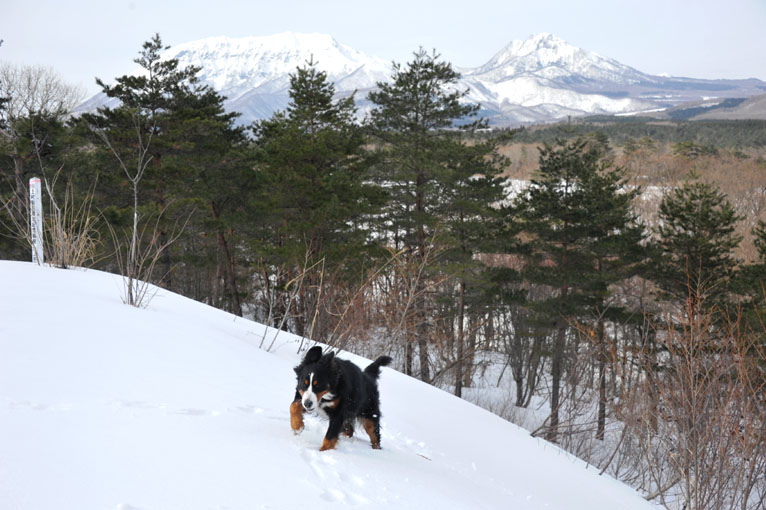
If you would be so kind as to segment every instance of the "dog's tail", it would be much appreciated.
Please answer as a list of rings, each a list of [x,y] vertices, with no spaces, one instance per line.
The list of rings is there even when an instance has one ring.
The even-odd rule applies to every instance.
[[[392,361],[392,358],[388,356],[381,356],[368,366],[364,369],[364,373],[370,376],[374,379],[377,379],[380,375],[380,367],[389,365]]]

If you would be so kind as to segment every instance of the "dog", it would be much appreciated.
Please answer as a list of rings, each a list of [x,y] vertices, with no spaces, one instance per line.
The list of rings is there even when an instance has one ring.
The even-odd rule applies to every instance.
[[[308,350],[303,360],[294,370],[297,376],[297,385],[294,400],[290,406],[291,426],[294,434],[300,434],[304,427],[303,416],[304,412],[319,413],[330,420],[320,451],[335,449],[341,432],[352,438],[354,431],[354,425],[358,421],[368,435],[373,449],[380,449],[380,422],[381,414],[377,382],[381,367],[386,366],[393,360],[387,356],[381,356],[363,370],[350,361],[337,358],[332,351],[324,355],[320,346],[316,346]]]

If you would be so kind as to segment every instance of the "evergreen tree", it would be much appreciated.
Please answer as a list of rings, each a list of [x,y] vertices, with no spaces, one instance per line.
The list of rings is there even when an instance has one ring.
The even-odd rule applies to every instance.
[[[181,69],[177,59],[163,59],[161,53],[165,48],[159,35],[155,36],[144,44],[135,62],[144,70],[141,74],[118,77],[114,86],[96,80],[106,95],[119,101],[118,106],[99,108],[96,114],[84,114],[81,119],[96,135],[95,140],[102,148],[101,163],[118,169],[102,177],[102,189],[111,207],[106,210],[108,219],[117,226],[132,223],[132,248],[139,244],[139,226],[152,221],[157,222],[157,231],[149,233],[162,247],[163,284],[168,288],[173,288],[170,238],[179,226],[191,221],[192,211],[200,205],[212,215],[215,223],[221,216],[214,203],[228,195],[231,189],[221,190],[231,182],[213,174],[230,172],[231,159],[227,154],[244,141],[242,132],[233,125],[236,114],[224,113],[223,98],[207,86],[199,84],[197,76],[199,68],[191,65]],[[233,313],[242,314],[236,287],[231,254],[223,254],[223,270],[229,297],[229,308]],[[126,178],[133,189],[131,200],[121,194]],[[223,228],[218,221],[214,238],[220,248]],[[127,266],[134,267],[137,263],[135,249],[130,249]]]
[[[312,59],[290,76],[290,102],[286,110],[254,125],[257,171],[258,178],[262,180],[261,193],[253,196],[252,207],[256,232],[255,254],[283,281],[273,282],[281,288],[305,268],[323,260],[327,270],[347,275],[347,279],[360,278],[369,259],[368,238],[365,219],[373,212],[377,193],[365,180],[367,165],[364,148],[365,140],[361,129],[354,121],[356,113],[353,96],[336,100],[334,87]],[[309,283],[302,288],[294,316],[295,331],[303,336],[319,290]],[[277,322],[288,310],[282,310],[274,318]]]
[[[723,305],[731,288],[730,284],[737,262],[732,253],[742,238],[735,231],[735,223],[741,219],[736,213],[724,194],[709,184],[688,179],[684,184],[665,195],[661,202],[659,212],[659,225],[655,231],[657,238],[654,248],[656,253],[650,276],[661,288],[665,297],[677,303],[687,303],[685,310],[693,316],[701,311],[700,306],[710,309],[715,305]]]
[[[69,143],[66,139],[68,134],[64,127],[64,120],[72,108],[78,103],[81,96],[80,90],[63,82],[59,75],[49,68],[0,63],[0,158],[0,181],[4,187],[0,191],[0,227],[3,237],[0,241],[0,253],[9,258],[28,258],[29,248],[24,231],[28,222],[28,183],[30,177],[53,178],[45,172],[55,173],[55,169],[62,168],[64,152],[68,152]],[[63,172],[68,173],[70,169],[66,168]]]
[[[440,241],[447,247],[435,265],[434,271],[444,272],[456,293],[448,293],[443,299],[454,304],[456,325],[455,350],[455,395],[461,396],[463,384],[469,381],[475,347],[467,342],[466,327],[471,322],[476,323],[492,309],[494,304],[489,296],[493,294],[491,278],[486,266],[476,256],[498,250],[498,240],[502,227],[499,207],[504,197],[503,183],[507,180],[500,175],[507,162],[497,151],[500,137],[486,141],[474,143],[457,140],[445,147],[445,165],[448,171],[445,175],[444,190],[441,204],[435,208],[444,234]]]
[[[187,225],[185,234],[179,241],[177,259],[186,274],[176,285],[188,287],[187,294],[198,292],[199,283],[188,284],[184,281],[197,282],[196,273],[205,274],[215,264],[214,278],[210,278],[210,285],[203,288],[210,303],[241,316],[243,309],[237,264],[243,258],[240,235],[247,231],[240,225],[249,194],[258,184],[251,167],[252,159],[246,149],[247,141],[243,129],[233,125],[238,114],[224,112],[224,98],[211,89],[206,88],[181,98],[169,113],[167,125],[170,130],[169,137],[177,141],[164,158],[164,175],[171,177],[169,190],[176,206],[196,207],[196,211]]]
[[[551,351],[552,365],[551,415],[547,437],[555,441],[558,431],[561,381],[568,329],[574,321],[594,321],[598,345],[601,350],[605,343],[603,324],[610,285],[628,277],[634,271],[640,251],[638,245],[642,237],[642,229],[631,210],[631,202],[640,190],[626,190],[623,170],[613,167],[600,145],[581,138],[570,142],[559,141],[555,146],[545,145],[541,150],[539,172],[517,202],[514,212],[522,223],[521,228],[530,238],[523,249],[530,253],[530,260],[523,272],[525,279],[534,285],[543,285],[552,289],[549,299],[531,304],[542,318],[555,328],[554,344]],[[603,389],[603,355],[600,360],[600,382]]]
[[[429,254],[429,244],[438,230],[447,197],[445,191],[452,176],[448,160],[450,152],[460,141],[444,134],[446,130],[476,114],[478,106],[460,102],[468,91],[454,91],[459,75],[449,63],[440,61],[438,54],[420,49],[406,66],[394,63],[392,81],[377,84],[378,90],[367,95],[374,107],[370,114],[369,124],[376,137],[379,160],[377,177],[382,188],[388,192],[388,199],[379,222],[382,236],[398,249],[405,249],[411,263],[421,268],[427,261]],[[430,379],[428,356],[429,332],[423,278],[418,276],[415,288],[415,329],[409,328],[410,337],[405,344],[405,371],[412,374],[413,346],[413,334],[417,338],[420,360],[419,377],[426,382]],[[475,122],[466,126],[475,128],[482,124]]]

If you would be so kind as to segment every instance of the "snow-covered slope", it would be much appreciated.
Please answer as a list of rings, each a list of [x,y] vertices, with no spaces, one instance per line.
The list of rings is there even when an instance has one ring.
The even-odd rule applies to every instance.
[[[44,268],[27,263],[0,261],[0,497],[0,508],[17,510],[256,509],[334,508],[341,504],[372,508],[452,509],[645,510],[653,508],[629,488],[586,467],[584,463],[481,409],[387,368],[380,377],[383,417],[382,451],[374,451],[363,438],[342,439],[336,451],[318,452],[326,425],[317,418],[310,418],[302,436],[291,434],[288,410],[294,391],[297,340],[281,332],[271,353],[258,348],[263,338],[270,344],[275,331],[161,290],[146,309],[131,308],[120,301],[121,278],[101,272]]]
[[[530,121],[518,114],[518,106],[529,108],[543,119],[561,118],[567,115],[578,115],[598,113],[622,113],[642,110],[650,107],[648,102],[626,97],[611,97],[601,92],[606,86],[627,86],[649,80],[648,76],[618,62],[571,45],[551,34],[537,34],[523,41],[513,41],[499,52],[483,66],[465,73],[463,80],[470,88],[469,98],[482,104],[485,108],[501,112],[507,118],[523,122]],[[482,90],[480,94],[473,93]]]
[[[560,80],[565,81],[575,79],[583,81],[590,80],[597,82],[604,81],[625,84],[631,84],[649,80],[649,76],[614,60],[574,46],[552,34],[543,33],[534,35],[523,41],[513,41],[495,55],[484,65],[467,73],[465,77],[473,77],[496,83],[524,76],[529,76],[552,81]]]
[[[267,118],[277,111],[285,109],[288,103],[289,75],[310,61],[315,62],[320,70],[326,72],[329,80],[334,83],[338,94],[345,95],[358,91],[357,99],[363,99],[368,91],[381,81],[386,81],[390,75],[390,64],[379,58],[366,55],[348,46],[338,43],[331,36],[317,33],[309,34],[286,32],[268,36],[235,38],[222,36],[202,39],[173,46],[162,54],[162,59],[178,59],[181,68],[192,65],[202,68],[198,75],[201,82],[212,87],[226,98],[225,105],[228,110],[242,113],[238,123],[249,124],[255,120]],[[77,111],[90,111],[102,105],[115,106],[102,92],[79,105]]]
[[[254,91],[269,94],[286,94],[289,86],[289,74],[313,59],[336,85],[338,92],[372,88],[379,81],[385,81],[389,74],[389,65],[381,59],[368,56],[347,46],[340,44],[327,34],[303,34],[288,32],[264,37],[246,37],[242,38],[214,37],[173,46],[162,57],[178,59],[182,67],[189,65],[202,67],[199,77],[204,82],[209,84],[232,101],[236,101],[241,95]]]

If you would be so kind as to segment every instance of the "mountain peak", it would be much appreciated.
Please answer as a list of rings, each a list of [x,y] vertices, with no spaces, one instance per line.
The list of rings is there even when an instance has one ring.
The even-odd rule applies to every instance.
[[[539,49],[542,48],[554,48],[562,46],[570,46],[567,42],[551,33],[545,32],[535,34],[531,35],[524,41],[520,43],[525,46],[533,46]]]
[[[573,115],[623,113],[658,109],[708,96],[723,97],[744,97],[763,93],[764,84],[758,80],[723,84],[707,80],[692,80],[648,75],[614,60],[575,46],[549,32],[540,32],[521,40],[511,41],[480,68],[461,69],[462,79],[458,86],[469,90],[466,100],[481,105],[494,125],[547,121]],[[267,117],[289,105],[289,75],[312,59],[334,84],[337,94],[345,96],[356,93],[360,113],[370,107],[366,92],[390,79],[392,70],[388,60],[370,56],[338,42],[330,35],[318,33],[283,32],[271,35],[243,37],[211,37],[174,46],[162,54],[165,59],[177,58],[181,67],[192,65],[202,68],[197,77],[225,97],[227,110],[241,112],[240,122],[244,124]],[[76,111],[89,111],[108,102],[108,98],[102,93],[82,104]]]
[[[548,81],[553,80],[595,80],[618,81],[627,78],[630,82],[641,79],[637,71],[616,61],[577,47],[550,33],[544,32],[532,35],[526,39],[512,41],[483,66],[472,73],[473,76],[483,75],[483,79],[495,82],[502,81],[511,77],[527,76]]]
[[[262,93],[284,93],[289,83],[287,76],[311,60],[317,64],[317,68],[327,73],[330,80],[337,82],[355,73],[357,80],[349,80],[345,85],[351,90],[373,86],[376,81],[387,79],[389,65],[381,59],[367,56],[352,48],[339,43],[330,35],[318,33],[283,32],[272,35],[241,37],[237,38],[221,36],[192,41],[171,47],[163,56],[178,59],[182,66],[193,65],[201,67],[200,80],[211,85],[230,99],[234,99],[255,89]],[[347,90],[339,86],[338,90]]]

